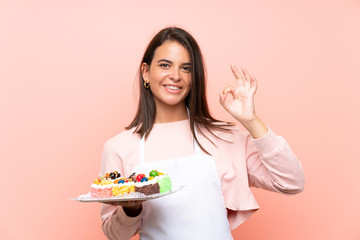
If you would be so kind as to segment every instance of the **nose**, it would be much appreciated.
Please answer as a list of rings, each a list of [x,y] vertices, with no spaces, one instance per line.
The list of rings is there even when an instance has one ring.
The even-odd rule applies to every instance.
[[[173,69],[172,68],[169,76],[171,80],[175,81],[179,81],[180,79],[180,71],[178,69],[174,68]]]

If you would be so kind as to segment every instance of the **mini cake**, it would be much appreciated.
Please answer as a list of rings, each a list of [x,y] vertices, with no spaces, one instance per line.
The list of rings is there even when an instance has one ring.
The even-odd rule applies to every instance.
[[[172,185],[171,178],[169,176],[165,175],[161,175],[161,176],[156,177],[157,182],[159,183],[160,193],[164,193],[169,192],[172,190]]]
[[[91,196],[97,198],[102,198],[111,197],[112,195],[112,187],[109,185],[99,185],[93,184],[91,187]]]
[[[116,170],[115,172],[107,173],[102,177],[100,177],[96,179],[95,180],[91,186],[91,190],[90,192],[92,197],[99,198],[103,198],[110,197],[114,194],[112,192],[114,181],[116,181],[121,175]]]
[[[127,182],[123,179],[122,179],[118,181],[117,184],[113,183],[112,194],[114,196],[123,195],[128,193],[135,192],[135,187],[134,182],[131,182],[127,181]]]
[[[135,184],[135,192],[142,193],[146,195],[150,195],[155,194],[160,192],[159,185],[155,179],[151,175],[148,177],[146,177],[145,174],[138,174],[136,175]]]
[[[139,182],[135,183],[135,192],[142,193],[146,195],[151,195],[155,194],[160,193],[160,189],[159,185],[157,181],[153,179],[145,182]]]
[[[167,175],[165,175],[161,172],[156,171],[158,170],[154,170],[149,173],[149,174],[152,178],[153,176],[156,181],[157,181],[159,185],[160,193],[164,193],[169,192],[172,190],[172,185],[171,178]]]

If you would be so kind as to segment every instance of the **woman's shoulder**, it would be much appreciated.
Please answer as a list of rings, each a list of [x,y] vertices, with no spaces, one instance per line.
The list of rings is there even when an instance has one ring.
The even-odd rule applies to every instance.
[[[219,137],[228,141],[231,141],[237,138],[246,139],[248,138],[249,134],[245,131],[241,130],[240,127],[235,124],[231,125],[224,125],[216,124],[219,126],[223,126],[221,130],[221,128],[212,128],[206,129],[204,126],[200,126],[201,131],[208,136],[212,136],[211,135],[216,138]]]
[[[240,127],[234,124],[235,125],[229,125],[222,129],[215,128],[207,129],[203,126],[200,126],[200,129],[203,135],[214,143],[218,146],[227,145],[235,145],[239,146],[239,144],[241,144],[245,145],[249,138],[249,133],[245,131],[240,129]]]
[[[107,140],[104,145],[106,149],[119,149],[120,146],[122,150],[125,147],[129,147],[137,145],[137,144],[139,141],[140,140],[139,135],[134,132],[134,129],[130,129],[128,130],[124,130]]]

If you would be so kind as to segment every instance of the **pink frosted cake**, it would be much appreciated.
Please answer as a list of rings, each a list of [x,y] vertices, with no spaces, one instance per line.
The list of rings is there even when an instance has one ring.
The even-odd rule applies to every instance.
[[[106,172],[105,176],[97,178],[95,180],[91,186],[91,196],[97,198],[104,198],[113,196],[113,191],[112,193],[115,183],[117,183],[120,179],[121,174],[116,171],[115,172],[107,173]]]

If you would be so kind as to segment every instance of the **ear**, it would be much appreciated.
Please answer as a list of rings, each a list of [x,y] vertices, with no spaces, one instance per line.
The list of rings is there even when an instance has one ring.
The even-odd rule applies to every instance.
[[[145,82],[149,83],[148,72],[149,74],[149,65],[148,67],[147,63],[142,63],[141,69],[142,75],[143,78]]]

